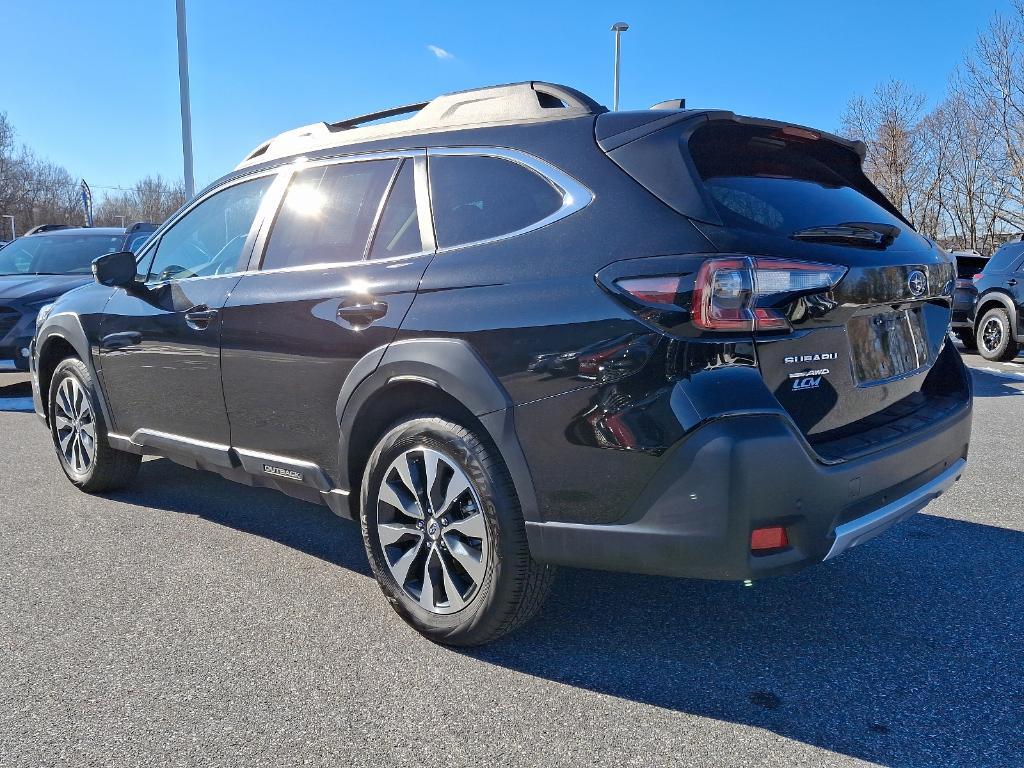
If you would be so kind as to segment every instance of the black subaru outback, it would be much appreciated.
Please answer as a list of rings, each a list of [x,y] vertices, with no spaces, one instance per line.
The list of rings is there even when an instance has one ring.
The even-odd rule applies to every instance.
[[[557,564],[728,580],[759,579],[833,558],[925,506],[960,476],[967,456],[971,421],[970,380],[948,336],[955,271],[951,258],[918,233],[862,174],[863,145],[803,127],[712,110],[668,108],[612,113],[572,88],[535,82],[458,93],[360,118],[296,129],[264,143],[161,227],[139,255],[111,254],[93,263],[97,283],[63,296],[41,320],[31,359],[36,403],[68,479],[87,492],[111,489],[133,480],[142,454],[154,454],[313,501],[360,522],[369,561],[389,602],[415,629],[440,642],[465,645],[487,642],[523,623],[539,608]]]

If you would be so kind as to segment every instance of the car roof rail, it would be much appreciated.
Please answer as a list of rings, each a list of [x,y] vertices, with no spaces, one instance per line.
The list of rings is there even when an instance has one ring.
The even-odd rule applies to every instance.
[[[41,224],[32,228],[25,233],[25,236],[41,233],[73,228],[72,225],[66,224]]]
[[[239,168],[265,161],[309,151],[386,138],[436,131],[492,125],[527,123],[571,118],[604,113],[607,109],[585,94],[567,86],[537,81],[518,82],[444,94],[430,101],[395,107],[330,123],[321,122],[287,131],[259,145],[244,158]],[[406,119],[378,122],[403,115],[409,115]]]

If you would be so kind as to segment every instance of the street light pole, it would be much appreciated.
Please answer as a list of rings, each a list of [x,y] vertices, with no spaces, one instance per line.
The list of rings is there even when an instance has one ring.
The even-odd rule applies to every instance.
[[[193,167],[191,120],[186,27],[185,0],[176,0],[178,63],[182,136],[182,142],[184,166],[184,180],[186,196],[190,198],[195,194]]]
[[[629,25],[624,22],[618,22],[612,25],[611,29],[615,34],[614,59],[614,75],[613,98],[613,111],[617,111],[619,107],[620,62],[621,52],[621,46],[620,41],[621,33],[629,29]]]
[[[12,239],[13,240],[17,238],[16,231],[15,223],[15,219],[14,215],[4,214],[0,218],[6,219],[10,219],[10,223]]]

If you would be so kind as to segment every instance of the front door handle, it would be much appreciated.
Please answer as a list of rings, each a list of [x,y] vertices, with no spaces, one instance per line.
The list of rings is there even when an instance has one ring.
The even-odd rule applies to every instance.
[[[356,304],[344,305],[339,306],[337,313],[339,318],[350,321],[363,322],[359,324],[368,324],[382,317],[386,314],[388,307],[386,302],[374,299]]]
[[[1007,285],[1012,287],[1016,285],[1018,281],[1014,278],[1009,278],[1011,279],[1007,280]]]
[[[185,318],[186,324],[191,328],[195,330],[206,330],[209,326],[211,322],[218,314],[218,310],[209,308],[205,305],[200,305],[185,313]]]
[[[142,342],[142,333],[132,331],[115,333],[104,336],[100,341],[101,349],[108,351],[120,350],[132,346],[136,346]]]

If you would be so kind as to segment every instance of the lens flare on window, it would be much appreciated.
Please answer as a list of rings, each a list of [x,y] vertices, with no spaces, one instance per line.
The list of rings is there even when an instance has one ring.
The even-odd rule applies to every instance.
[[[298,184],[289,189],[286,202],[286,206],[293,212],[298,215],[312,218],[319,217],[323,211],[326,203],[326,196],[312,185]]]

